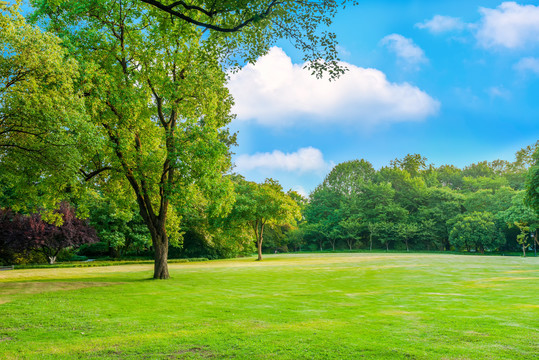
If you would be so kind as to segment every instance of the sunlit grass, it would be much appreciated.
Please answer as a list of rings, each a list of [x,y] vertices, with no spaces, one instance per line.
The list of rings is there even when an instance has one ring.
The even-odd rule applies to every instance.
[[[534,359],[539,352],[539,262],[538,258],[496,257],[414,254],[304,254],[300,255],[273,255],[258,263],[253,258],[169,265],[172,279],[165,281],[151,280],[152,265],[134,265],[88,268],[29,269],[0,272],[0,359],[52,359],[101,358],[124,359],[230,359],[359,359]]]

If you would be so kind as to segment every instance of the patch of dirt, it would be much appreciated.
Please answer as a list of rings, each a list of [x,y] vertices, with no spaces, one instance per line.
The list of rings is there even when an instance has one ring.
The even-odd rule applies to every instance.
[[[185,358],[185,355],[191,354],[195,354],[203,358],[216,358],[215,354],[214,354],[210,351],[202,347],[194,347],[192,348],[179,350],[177,351],[173,354],[167,356],[168,359],[181,359]]]
[[[23,294],[27,295],[30,294],[36,294],[48,292],[60,291],[73,290],[91,287],[98,287],[122,284],[118,282],[47,282],[25,282],[3,283],[0,289],[0,304],[11,301],[11,299],[6,299],[6,297]]]

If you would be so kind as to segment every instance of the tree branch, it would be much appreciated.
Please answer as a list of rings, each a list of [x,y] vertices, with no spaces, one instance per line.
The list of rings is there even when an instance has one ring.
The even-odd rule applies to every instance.
[[[181,5],[187,10],[195,10],[206,15],[211,18],[216,14],[226,12],[228,11],[218,11],[214,10],[208,11],[196,6],[188,5],[180,1],[174,3],[170,5],[165,5],[159,1],[153,0],[140,0],[145,3],[151,5],[167,13],[192,24],[219,32],[228,33],[238,32],[243,28],[255,21],[260,20],[270,15],[273,8],[282,2],[276,0],[272,0],[264,10],[245,20],[234,26],[228,27],[224,25],[216,25],[205,22],[199,21],[181,12],[175,10],[172,8]]]

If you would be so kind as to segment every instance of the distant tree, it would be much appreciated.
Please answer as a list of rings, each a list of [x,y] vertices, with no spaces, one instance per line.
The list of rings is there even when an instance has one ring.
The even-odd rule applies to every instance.
[[[444,187],[448,187],[454,190],[460,190],[463,186],[464,182],[463,177],[462,170],[452,165],[443,165],[436,169],[438,181]]]
[[[385,221],[381,221],[376,224],[376,234],[380,243],[386,246],[386,251],[389,251],[390,244],[395,242],[398,235],[397,232],[397,228],[396,223]]]
[[[0,260],[6,263],[12,263],[15,254],[19,254],[27,252],[30,248],[30,242],[26,233],[28,230],[28,218],[9,209],[0,209]]]
[[[394,201],[400,206],[407,210],[411,214],[416,213],[426,200],[426,193],[427,187],[424,180],[420,177],[412,177],[408,171],[398,168],[389,168],[385,167],[380,170],[378,174],[379,182],[389,182],[395,191]]]
[[[293,229],[287,232],[286,235],[286,242],[288,247],[293,249],[293,251],[301,251],[301,247],[305,244],[304,235],[305,231],[303,227],[298,227],[300,228]]]
[[[396,224],[396,233],[399,239],[401,239],[405,244],[407,253],[409,250],[409,242],[418,232],[420,228],[417,224],[408,222],[403,222]]]
[[[91,224],[96,230],[99,238],[102,242],[106,243],[109,249],[109,255],[116,257],[120,257],[133,249],[137,250],[148,249],[151,245],[151,237],[147,228],[134,206],[117,206],[109,201],[101,200],[103,201],[94,201],[90,209],[90,218]]]
[[[534,233],[534,242],[539,245],[539,241],[537,238],[539,227],[539,214],[537,213],[524,202],[525,193],[524,191],[520,191],[513,197],[512,206],[497,215],[510,227],[515,227],[519,229],[520,233],[516,239],[519,244],[523,246],[523,254],[525,254],[525,250],[524,243],[528,241],[528,237],[524,235],[524,229],[529,232]]]
[[[533,155],[533,166],[529,169],[528,176],[526,184],[526,195],[525,200],[527,205],[533,209],[539,214],[539,147]]]
[[[365,225],[359,217],[350,217],[340,221],[339,226],[342,230],[341,237],[346,243],[349,249],[352,250],[354,246],[362,237],[365,227]]]
[[[512,188],[504,186],[496,190],[491,190],[483,189],[466,195],[464,199],[464,206],[468,212],[490,212],[494,214],[505,210],[511,206],[512,200],[516,193]]]
[[[305,208],[304,214],[307,225],[306,230],[306,238],[312,240],[317,243],[320,250],[322,250],[323,244],[329,241],[334,249],[336,240],[341,236],[341,230],[338,225],[343,218],[342,204],[344,196],[341,192],[331,187],[321,184],[310,194],[310,202]]]
[[[76,248],[83,244],[97,243],[99,240],[95,231],[88,223],[88,221],[77,218],[75,212],[74,208],[64,201],[54,213],[57,220],[55,224],[49,224],[41,219],[41,215],[37,214],[32,215],[29,222],[30,226],[29,236],[31,240],[31,246],[44,253],[50,264],[54,264],[57,256],[60,251],[65,248]]]
[[[487,249],[496,249],[505,243],[505,239],[503,235],[496,226],[494,217],[491,213],[485,212],[475,212],[458,216],[455,220],[449,239],[450,243],[458,249],[465,248],[469,251],[472,249],[476,249],[483,253]]]
[[[422,240],[428,249],[431,244],[441,244],[442,249],[448,250],[450,246],[449,241],[449,237],[450,227],[448,227],[447,222],[461,213],[465,210],[462,206],[463,196],[459,193],[446,186],[441,188],[429,188],[427,192],[425,204],[420,209],[416,217],[417,221],[423,224],[420,232]],[[432,225],[432,220],[435,223]]]
[[[271,179],[267,179],[264,183],[260,184],[246,181],[242,179],[238,179],[235,185],[236,201],[229,216],[233,221],[248,223],[254,234],[258,253],[258,260],[262,260],[262,248],[264,232],[266,225],[272,226],[293,223],[300,218],[300,210],[299,206],[290,196],[283,192],[281,185],[277,182]]]
[[[2,248],[9,249],[14,252],[26,252],[30,250],[41,251],[47,258],[50,264],[54,264],[57,256],[60,251],[65,248],[75,248],[81,245],[98,242],[99,240],[94,229],[88,225],[86,220],[78,219],[73,208],[68,204],[64,202],[60,204],[59,209],[50,214],[47,214],[47,220],[52,220],[54,223],[44,221],[41,214],[24,215],[16,214],[8,210],[1,210],[0,215],[0,243]]]
[[[345,196],[356,196],[361,193],[363,185],[372,180],[375,173],[375,171],[371,163],[363,159],[359,160],[354,160],[341,163],[335,166],[323,181],[322,186],[337,192]]]
[[[369,250],[372,251],[373,239],[377,234],[378,227],[379,229],[378,223],[369,222],[368,224],[369,242]]]
[[[475,178],[480,177],[487,177],[492,178],[495,176],[495,172],[487,161],[482,161],[484,162],[475,163],[465,167],[463,171],[463,175],[469,177]]]
[[[437,224],[434,219],[423,219],[418,227],[417,235],[421,244],[430,252],[432,246],[436,249],[443,250],[443,239],[439,236],[440,232]]]
[[[420,175],[421,172],[427,169],[427,164],[426,166],[427,158],[417,154],[408,154],[402,159],[396,159],[391,161],[390,164],[395,168],[407,171],[412,177],[416,177]]]
[[[522,247],[523,257],[526,257],[526,249],[529,245],[530,233],[530,226],[524,223],[519,222],[515,222],[514,225],[518,227],[520,231],[520,233],[517,237],[517,241]]]

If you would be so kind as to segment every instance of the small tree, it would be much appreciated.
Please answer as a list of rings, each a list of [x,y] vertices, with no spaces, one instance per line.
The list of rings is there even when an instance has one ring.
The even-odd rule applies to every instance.
[[[396,225],[397,235],[398,237],[405,242],[406,250],[408,253],[409,251],[409,240],[415,236],[418,233],[419,229],[418,225],[414,223],[399,223]]]
[[[522,246],[523,256],[524,257],[526,257],[526,249],[529,245],[529,241],[528,243],[530,232],[530,227],[528,226],[524,223],[515,222],[514,224],[519,228],[521,232],[520,233],[517,237],[516,239],[518,243]]]
[[[40,214],[33,214],[29,219],[29,236],[31,240],[31,244],[35,249],[43,252],[47,258],[50,264],[54,264],[58,254],[63,248],[77,247],[83,244],[95,243],[99,241],[94,229],[88,225],[88,221],[77,218],[74,209],[67,202],[62,202],[58,210],[54,212],[57,219],[56,224],[50,224],[42,220]]]
[[[262,247],[264,231],[266,225],[280,225],[288,223],[293,223],[300,218],[300,209],[298,205],[290,196],[283,192],[279,183],[271,179],[267,179],[264,183],[260,184],[246,181],[241,178],[237,182],[235,187],[236,195],[236,202],[229,216],[237,222],[245,222],[252,228],[257,247],[258,255],[258,260],[262,260]]]
[[[41,251],[47,258],[50,264],[54,264],[58,254],[62,249],[72,247],[77,247],[83,244],[99,242],[94,229],[88,225],[87,221],[76,218],[74,209],[68,204],[64,202],[60,204],[60,208],[48,216],[50,220],[54,219],[55,225],[43,220],[41,214],[34,214],[26,216],[14,213],[9,210],[4,210],[0,211],[0,241],[2,257],[7,258],[10,253],[25,253],[31,250]]]

